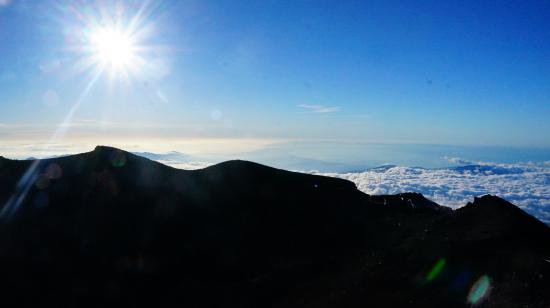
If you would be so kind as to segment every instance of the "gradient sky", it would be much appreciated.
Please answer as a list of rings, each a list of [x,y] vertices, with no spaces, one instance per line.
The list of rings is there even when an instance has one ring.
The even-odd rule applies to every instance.
[[[40,1],[0,0],[0,138],[5,143],[25,140],[58,143],[64,140],[87,140],[107,144],[122,140],[156,142],[164,145],[169,140],[256,140],[263,143],[272,140],[340,140],[354,142],[412,143],[460,145],[550,146],[550,1],[173,1]],[[125,76],[82,65],[92,55],[84,47],[92,24],[103,25],[117,23],[126,29],[136,15],[140,64],[130,63]]]

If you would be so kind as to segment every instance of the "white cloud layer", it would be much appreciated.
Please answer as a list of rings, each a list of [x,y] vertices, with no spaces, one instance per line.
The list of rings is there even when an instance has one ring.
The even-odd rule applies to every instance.
[[[550,161],[539,163],[505,164],[485,163],[470,164],[459,167],[440,169],[427,169],[415,167],[386,166],[355,173],[325,173],[311,172],[317,174],[342,178],[353,181],[361,191],[370,194],[394,194],[404,192],[419,192],[428,198],[440,204],[455,208],[463,206],[477,195],[492,194],[499,196],[520,207],[547,224],[550,224]],[[456,159],[452,160],[456,162],[465,162]]]
[[[504,164],[499,163],[471,162],[457,158],[447,158],[449,162],[462,166],[449,168],[429,169],[418,167],[405,167],[390,165],[369,169],[363,172],[343,173],[325,173],[311,170],[307,173],[342,178],[354,182],[360,190],[368,194],[378,195],[383,194],[395,194],[405,192],[418,192],[439,204],[455,208],[464,206],[475,197],[487,194],[492,194],[501,197],[518,206],[545,223],[550,224],[550,161],[543,162]],[[179,157],[183,154],[174,152],[150,158],[173,167],[183,169],[198,169],[210,166],[211,162],[196,161],[190,157]]]
[[[405,192],[418,192],[439,204],[456,208],[463,206],[472,201],[474,197],[489,194],[497,195],[509,201],[525,210],[542,221],[550,225],[550,161],[531,163],[515,163],[511,164],[476,162],[472,162],[456,158],[447,158],[448,161],[459,166],[447,168],[429,169],[418,167],[405,167],[390,165],[365,170],[361,172],[343,173],[325,173],[317,171],[309,171],[308,173],[342,178],[354,182],[361,191],[370,194],[393,194]],[[205,168],[224,159],[209,159],[173,151],[160,154],[147,152],[135,152],[133,153],[176,168],[189,170]],[[18,147],[11,145],[0,145],[0,154],[9,157],[15,157],[24,158],[29,156],[44,157],[53,156],[65,153],[73,153],[89,151],[94,148],[77,149],[55,144],[48,147],[49,151],[37,156],[41,148],[25,147],[23,153],[10,153],[9,149]],[[299,160],[295,162],[302,167],[295,166],[287,169],[306,170],[308,161]],[[275,157],[268,160],[275,164],[279,160]],[[0,133],[2,126],[10,126],[0,123]]]
[[[194,162],[180,162],[169,160],[156,160],[159,162],[172,167],[180,169],[191,170],[202,169],[210,166],[214,164],[213,163],[207,162],[202,162],[198,161]]]

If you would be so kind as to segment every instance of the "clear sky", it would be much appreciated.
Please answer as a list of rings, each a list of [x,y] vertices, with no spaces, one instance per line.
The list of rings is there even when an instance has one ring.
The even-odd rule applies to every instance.
[[[172,140],[226,140],[222,147],[227,150],[245,140],[261,143],[276,140],[334,141],[463,145],[550,146],[550,2],[546,1],[144,1],[46,1],[0,0],[0,139],[4,143],[29,141],[57,143],[87,141],[106,144],[128,141],[167,146]]]

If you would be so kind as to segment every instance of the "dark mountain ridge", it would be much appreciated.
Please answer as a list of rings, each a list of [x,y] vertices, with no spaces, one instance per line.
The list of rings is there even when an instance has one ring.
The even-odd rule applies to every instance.
[[[441,206],[415,193],[381,196],[364,195],[348,180],[285,171],[246,161],[229,161],[198,170],[179,170],[115,148],[99,146],[92,152],[50,159],[17,161],[0,158],[0,265],[0,294],[5,302],[25,306],[51,304],[61,307],[122,305],[127,307],[156,306],[225,307],[360,307],[432,306],[549,307],[550,300],[550,228],[503,199],[488,194],[457,210]]]

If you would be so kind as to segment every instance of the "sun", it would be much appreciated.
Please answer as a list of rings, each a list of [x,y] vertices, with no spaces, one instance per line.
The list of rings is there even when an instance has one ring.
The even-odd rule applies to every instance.
[[[144,1],[140,6],[105,6],[100,4],[87,6],[68,11],[68,15],[63,21],[67,35],[67,50],[74,53],[74,64],[69,68],[71,74],[78,75],[84,74],[90,76],[91,80],[96,80],[103,76],[112,85],[130,85],[134,82],[142,80],[159,73],[159,63],[164,63],[162,58],[169,49],[163,45],[158,45],[158,37],[156,33],[156,26],[151,15],[157,8],[157,4],[151,1]]]
[[[95,62],[114,71],[119,71],[131,69],[131,65],[136,60],[136,45],[131,36],[117,29],[105,28],[98,28],[93,31],[90,36],[90,46]]]

